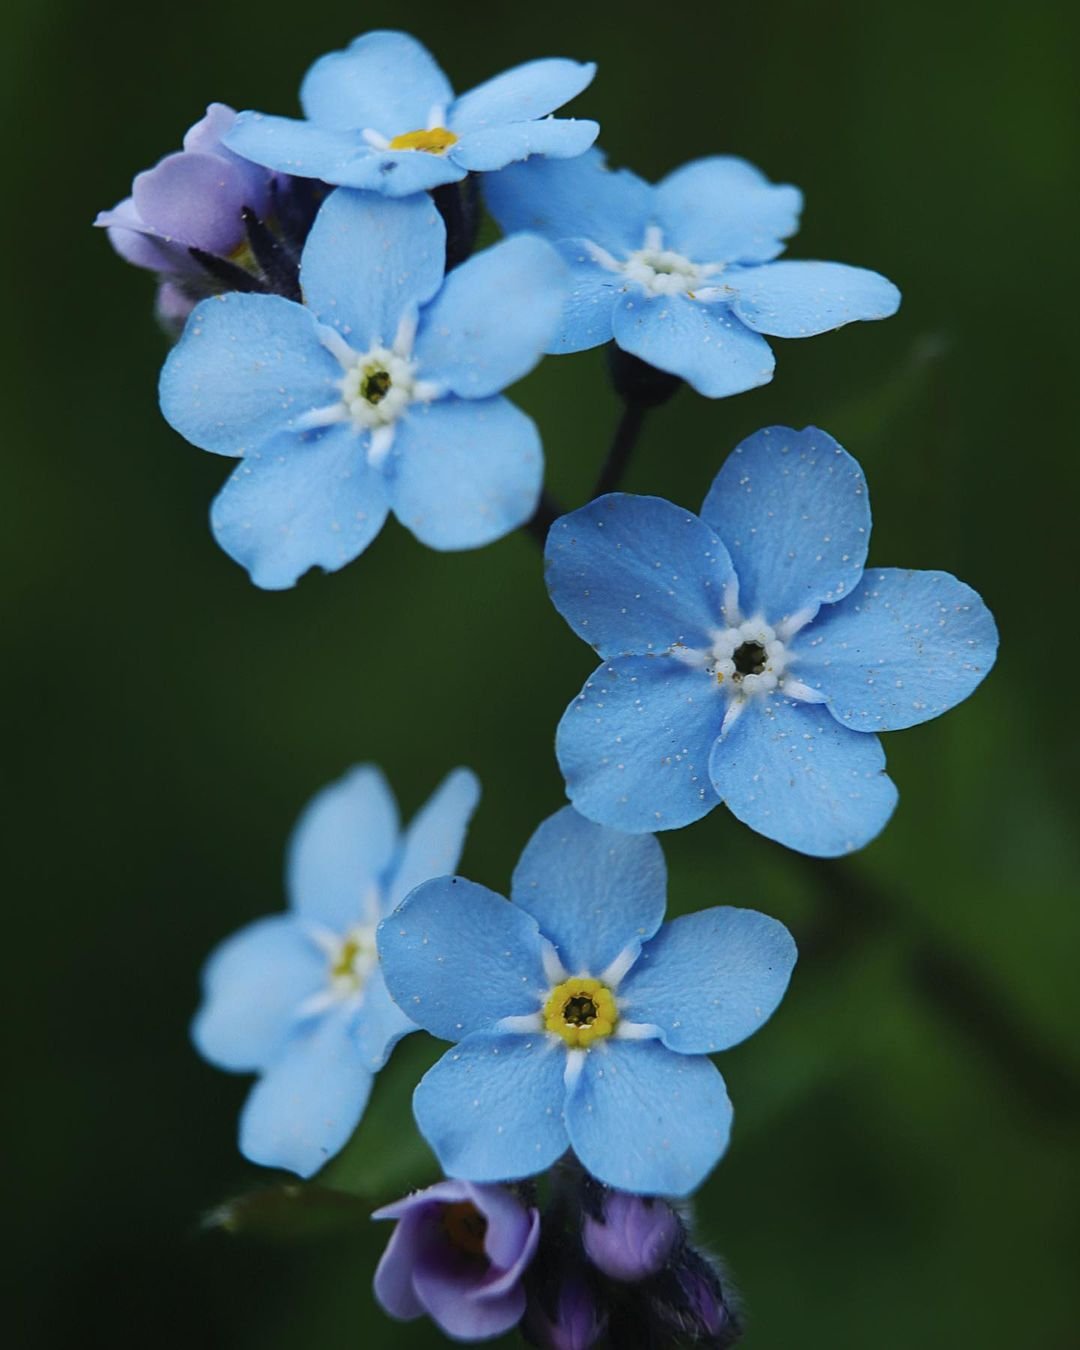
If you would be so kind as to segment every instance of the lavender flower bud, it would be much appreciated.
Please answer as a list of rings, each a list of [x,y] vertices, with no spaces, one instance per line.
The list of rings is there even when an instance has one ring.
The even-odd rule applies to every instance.
[[[604,1192],[597,1217],[586,1212],[582,1232],[585,1251],[594,1265],[608,1277],[621,1282],[637,1282],[660,1271],[670,1256],[681,1234],[681,1223],[673,1211],[664,1201],[613,1190]]]

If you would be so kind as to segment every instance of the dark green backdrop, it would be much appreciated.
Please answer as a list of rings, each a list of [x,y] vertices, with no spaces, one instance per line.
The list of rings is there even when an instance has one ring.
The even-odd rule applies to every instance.
[[[202,1066],[185,1040],[203,955],[222,934],[281,903],[281,848],[299,808],[315,789],[360,758],[383,764],[410,812],[452,764],[471,764],[486,788],[463,868],[499,888],[532,827],[563,800],[551,744],[554,722],[590,667],[590,655],[547,604],[535,547],[522,535],[475,554],[437,556],[391,525],[360,563],[284,594],[260,594],[210,539],[206,508],[227,466],[181,442],[157,416],[154,381],[165,349],[149,319],[150,280],[122,265],[89,223],[215,99],[288,113],[307,62],[370,26],[405,26],[433,46],[459,88],[537,54],[596,58],[601,71],[575,110],[598,117],[612,158],[652,177],[705,152],[738,152],[806,192],[805,225],[791,252],[876,266],[906,295],[899,317],[781,349],[773,385],[719,404],[685,393],[650,426],[627,485],[696,506],[722,458],[741,436],[769,422],[824,425],[864,463],[877,513],[872,562],[951,569],[980,589],[1001,620],[1003,655],[987,685],[948,718],[886,739],[902,802],[883,838],[850,861],[811,867],[717,813],[666,842],[675,907],[751,903],[788,921],[805,952],[787,1001],[766,1031],[722,1059],[737,1110],[735,1143],[701,1195],[700,1233],[728,1257],[752,1310],[751,1350],[1072,1346],[1076,1335],[1078,1019],[1075,781],[1077,458],[1074,445],[1076,212],[1064,204],[1078,144],[1071,31],[1064,4],[774,0],[770,5],[416,4],[403,10],[198,0],[176,7],[24,0],[4,22],[7,527],[4,618],[11,885],[6,898],[7,1176],[14,1189],[18,1313],[26,1345],[327,1350],[438,1344],[427,1324],[398,1329],[372,1310],[368,1283],[383,1231],[291,1246],[202,1233],[201,1214],[262,1176],[234,1151],[234,1121],[246,1085]],[[548,362],[517,391],[544,431],[551,487],[569,505],[581,502],[616,413],[594,354]]]

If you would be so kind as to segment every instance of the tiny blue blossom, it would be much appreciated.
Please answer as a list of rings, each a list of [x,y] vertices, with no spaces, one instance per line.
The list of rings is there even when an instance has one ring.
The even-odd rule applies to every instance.
[[[211,524],[218,542],[265,589],[287,588],[313,565],[333,572],[360,554],[379,532],[390,510],[423,542],[438,550],[473,548],[492,541],[527,521],[535,507],[544,471],[539,436],[533,421],[499,394],[536,365],[557,321],[565,285],[565,267],[550,243],[523,234],[478,254],[444,277],[446,226],[426,194],[398,202],[338,188],[321,207],[303,252],[300,275],[304,305],[276,296],[233,293],[206,300],[195,310],[161,374],[160,395],[164,416],[190,443],[242,461],[212,507]]]
[[[570,1146],[591,1175],[608,1185],[641,1194],[686,1195],[698,1185],[726,1149],[732,1114],[723,1079],[707,1056],[743,1041],[771,1015],[785,992],[797,953],[784,925],[753,911],[720,906],[664,924],[666,873],[662,850],[652,835],[628,835],[596,825],[568,806],[541,824],[514,870],[511,903],[486,888],[453,876],[424,883],[380,926],[376,940],[389,993],[418,1024],[439,1038],[458,1042],[423,1078],[414,1095],[414,1116],[448,1176],[476,1182],[504,1181],[544,1171]]]
[[[559,723],[556,748],[570,798],[588,818],[631,832],[675,828],[702,817],[721,801],[743,822],[772,839],[811,855],[836,856],[861,847],[882,830],[897,800],[876,732],[902,729],[934,718],[969,696],[996,659],[997,635],[993,618],[975,591],[945,572],[865,568],[871,523],[867,485],[857,462],[822,430],[773,427],[753,434],[726,460],[706,497],[701,518],[660,498],[617,494],[601,497],[554,523],[547,541],[547,580],[553,602],[569,623],[604,659]]]
[[[379,967],[375,938],[376,925],[419,883],[456,867],[479,790],[474,774],[460,768],[450,774],[404,832],[400,831],[395,799],[379,770],[361,765],[316,795],[304,812],[290,841],[287,872],[289,912],[255,921],[222,943],[211,956],[203,973],[203,1000],[191,1029],[195,1045],[205,1058],[222,1069],[259,1074],[240,1116],[240,1149],[250,1161],[310,1176],[346,1143],[362,1116],[375,1076],[399,1039],[417,1027],[389,998]]]
[[[886,318],[896,311],[900,296],[895,286],[874,271],[831,262],[775,260],[798,225],[802,196],[796,188],[771,184],[755,167],[736,157],[714,157],[690,162],[653,186],[627,170],[607,170],[602,153],[597,150],[570,162],[515,165],[486,181],[488,208],[506,231],[533,230],[556,242],[572,270],[573,286],[551,352],[572,353],[611,341],[653,367],[683,378],[704,396],[720,398],[769,382],[776,362],[764,335],[789,338],[813,336],[854,321]]]
[[[488,172],[534,155],[558,158],[580,155],[594,143],[599,129],[594,121],[552,118],[550,114],[581,92],[593,79],[596,65],[563,59],[536,60],[512,69],[458,97],[429,52],[417,40],[402,32],[376,31],[356,38],[347,50],[324,55],[307,72],[299,94],[305,121],[245,111],[227,136],[228,147],[249,160],[283,172],[399,197],[459,181],[471,171]]]

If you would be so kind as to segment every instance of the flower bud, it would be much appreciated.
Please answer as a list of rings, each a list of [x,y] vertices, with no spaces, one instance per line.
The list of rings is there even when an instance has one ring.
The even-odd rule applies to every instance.
[[[600,1308],[587,1282],[578,1274],[568,1269],[555,1286],[545,1291],[546,1295],[531,1291],[522,1327],[526,1339],[540,1350],[589,1350],[599,1341],[606,1328],[606,1316]]]
[[[611,1279],[624,1282],[636,1282],[659,1272],[667,1261],[681,1234],[681,1224],[673,1210],[662,1200],[610,1190],[604,1193],[596,1217],[586,1212],[582,1233],[585,1251],[594,1265]]]

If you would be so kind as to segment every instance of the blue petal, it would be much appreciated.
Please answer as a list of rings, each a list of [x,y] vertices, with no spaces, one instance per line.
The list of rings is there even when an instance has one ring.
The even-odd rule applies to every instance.
[[[192,444],[215,453],[237,457],[250,452],[275,433],[287,429],[313,408],[339,399],[340,366],[318,339],[316,322],[308,309],[280,297],[229,293],[203,301],[193,310],[178,344],[172,349],[161,373],[159,392],[162,412],[167,421]]]
[[[371,129],[388,138],[426,127],[433,108],[447,109],[454,97],[450,82],[425,47],[408,33],[378,29],[355,39],[346,50],[324,55],[311,66],[302,82],[300,98],[306,117],[328,128]]]
[[[550,1037],[497,1034],[475,1034],[450,1051],[423,1077],[413,1096],[414,1114],[419,1127],[447,1175],[476,1182],[498,1182],[532,1175],[547,1168],[567,1149],[567,1138],[563,1118],[565,1053],[560,1044]]]
[[[284,174],[355,186],[357,177],[370,176],[376,171],[370,166],[375,151],[357,130],[335,130],[297,119],[252,112],[242,112],[224,139],[229,148],[253,162]]]
[[[617,345],[654,367],[682,377],[704,396],[714,398],[725,397],[770,382],[776,361],[767,342],[736,319],[725,305],[695,301],[684,296],[648,297],[637,288],[614,309],[613,334]]]
[[[467,769],[457,769],[450,773],[413,819],[405,834],[399,858],[387,886],[384,911],[389,914],[420,882],[454,873],[457,868],[469,823],[480,795],[480,785],[475,775]]]
[[[559,251],[569,266],[569,292],[565,299],[556,333],[548,348],[551,354],[566,354],[587,350],[612,340],[615,305],[621,301],[625,288],[620,277],[595,263],[579,240],[564,240],[559,243]]]
[[[492,891],[462,878],[450,877],[423,882],[378,929],[378,945],[383,975],[393,999],[419,1025],[439,1038],[456,1041],[471,1033],[492,1029],[502,1018],[537,1013],[549,988],[542,965],[540,934],[533,918]]]
[[[666,868],[661,847],[652,835],[626,835],[588,821],[572,807],[565,807],[540,825],[529,841],[514,872],[511,899],[536,919],[544,936],[554,943],[568,972],[598,975],[626,948],[651,938],[663,921],[666,899]]]
[[[877,737],[842,728],[822,704],[796,704],[780,698],[755,701],[714,748],[709,766],[714,788],[735,816],[756,831],[799,852],[822,857],[840,856],[862,847],[881,831],[895,807],[898,792],[885,772],[885,758]]]
[[[994,664],[998,639],[993,618],[976,591],[944,572],[875,569],[865,574],[859,587],[841,604],[828,608],[793,644],[798,658],[791,673],[828,697],[828,707],[840,722],[858,731],[894,731],[932,719],[967,698]]]
[[[402,1037],[418,1029],[416,1025],[391,999],[380,969],[377,965],[369,973],[363,987],[362,1004],[355,1018],[354,1032],[358,1049],[367,1068],[374,1073],[380,1070],[387,1061],[393,1048]]]
[[[603,496],[557,520],[549,532],[545,553],[545,577],[553,603],[575,632],[605,657],[632,653],[665,652],[677,644],[701,649],[711,644],[713,631],[725,625],[722,613],[724,588],[734,576],[727,550],[710,528],[697,516],[660,498],[617,493]]]
[[[620,1011],[634,1021],[659,1026],[664,1045],[683,1054],[702,1054],[725,1050],[754,1033],[774,1012],[786,990],[797,954],[794,942],[784,924],[750,909],[718,907],[676,918],[648,942],[619,989]]]
[[[727,545],[739,580],[739,605],[745,617],[763,615],[772,626],[788,615],[841,599],[859,583],[866,560],[871,525],[870,504],[864,476],[857,462],[828,434],[811,426],[799,432],[782,426],[759,430],[740,444],[721,467],[703,504],[702,515]]]
[[[740,158],[718,156],[694,161],[669,174],[656,188],[655,215],[663,231],[663,246],[700,263],[740,261],[768,261],[783,251],[783,240],[797,231],[803,196],[795,187],[773,185],[758,169]]]
[[[520,234],[488,248],[451,272],[437,296],[422,314],[414,351],[420,377],[434,382],[462,398],[490,398],[528,373],[537,364],[556,329],[567,289],[567,268],[554,248],[536,235]]]
[[[389,198],[401,198],[428,191],[441,185],[461,181],[468,171],[449,156],[414,150],[375,150],[368,148],[336,169],[332,181],[348,188],[361,189]]]
[[[244,458],[215,500],[211,510],[211,526],[220,547],[247,569],[256,585],[271,590],[290,588],[306,570],[318,566],[331,573],[359,556],[383,526],[388,509],[383,475],[368,465],[364,442],[350,426],[342,424],[308,438],[285,433],[270,439]]]
[[[313,1024],[306,1032],[296,1037],[250,1092],[240,1118],[240,1150],[249,1160],[266,1166],[283,1168],[308,1178],[345,1145],[361,1118],[374,1080],[363,1059],[354,1031],[354,1013],[344,1004]]]
[[[192,1039],[202,1056],[221,1068],[237,1071],[259,1071],[279,1053],[297,1023],[297,1010],[307,998],[323,989],[327,981],[326,957],[290,915],[278,915],[255,921],[218,945],[203,971],[203,1001],[192,1025]]]
[[[370,910],[370,889],[378,884],[395,855],[398,845],[399,820],[395,799],[381,771],[372,764],[354,766],[346,774],[317,793],[305,807],[289,840],[287,863],[287,889],[293,911],[342,935],[353,925],[374,922],[379,914]]]
[[[596,73],[595,63],[581,63],[562,58],[538,59],[515,67],[483,83],[459,97],[453,105],[448,125],[460,136],[466,132],[542,118],[568,102],[590,84]]]
[[[883,276],[870,270],[829,262],[803,261],[783,261],[724,275],[724,280],[734,291],[733,308],[741,320],[755,331],[775,336],[793,338],[810,336],[833,330],[853,321],[883,319],[895,313],[901,300],[899,290]]]
[[[596,670],[564,715],[557,730],[556,750],[570,800],[588,818],[630,834],[680,827],[704,816],[718,804],[708,776],[709,752],[722,724],[726,704],[715,682],[702,671],[688,668],[674,658],[635,656],[618,658]]]
[[[622,1041],[611,1038],[587,1053],[580,1078],[566,1101],[566,1126],[573,1149],[589,1173],[604,1184],[638,1194],[687,1195],[702,1182],[727,1148],[733,1112],[720,1074],[707,1057],[677,1055],[655,1041]]]
[[[429,197],[423,195],[398,201],[340,188],[326,199],[309,234],[302,258],[301,280],[307,304],[323,323],[335,326],[361,354],[375,344],[392,345],[402,316],[434,297],[442,282],[445,263],[445,225]]]
[[[552,119],[518,123],[469,132],[451,149],[448,156],[453,162],[470,171],[489,172],[502,169],[513,162],[527,160],[531,155],[559,159],[570,159],[581,155],[592,146],[599,132],[599,123],[585,119]]]
[[[484,179],[484,191],[489,210],[506,233],[522,230],[537,231],[550,239],[586,238],[621,255],[642,246],[651,211],[653,191],[649,184],[627,170],[611,171],[606,168],[604,155],[598,149],[569,160],[540,159],[506,169]]]
[[[440,551],[473,548],[492,542],[525,523],[535,511],[543,476],[543,459],[538,431],[531,419],[503,397],[464,402],[453,398],[413,407],[398,426],[390,488],[395,515],[422,542]]]

